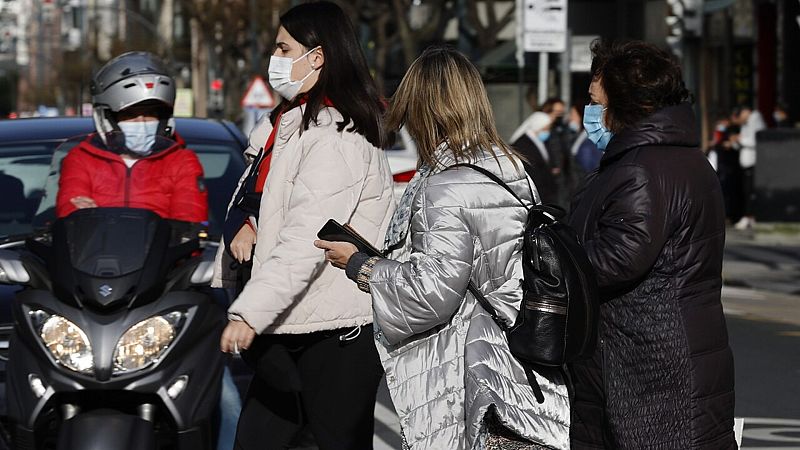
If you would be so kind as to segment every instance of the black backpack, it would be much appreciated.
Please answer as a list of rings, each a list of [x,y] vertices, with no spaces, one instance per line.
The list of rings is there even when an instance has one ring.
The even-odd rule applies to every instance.
[[[528,206],[513,190],[495,175],[483,168],[469,164],[457,164],[451,167],[468,167],[483,174],[504,188],[529,210],[523,238],[523,298],[518,316],[513,326],[509,327],[499,319],[495,310],[473,283],[469,282],[469,289],[502,330],[506,332],[510,351],[526,368],[526,372],[539,402],[543,402],[543,397],[530,366],[562,367],[573,361],[590,357],[596,346],[599,309],[599,295],[595,272],[574,230],[557,218],[564,213],[559,209],[543,205]]]

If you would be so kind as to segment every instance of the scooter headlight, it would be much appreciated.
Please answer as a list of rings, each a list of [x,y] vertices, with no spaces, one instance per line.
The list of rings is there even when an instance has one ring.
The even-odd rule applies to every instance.
[[[38,333],[45,345],[58,363],[74,371],[87,374],[93,372],[94,366],[92,348],[88,338],[82,329],[62,316],[51,315],[43,321]]]
[[[113,374],[119,374],[142,369],[157,362],[173,341],[179,330],[184,318],[184,313],[175,311],[165,315],[154,316],[138,323],[128,329],[118,341],[115,352]]]

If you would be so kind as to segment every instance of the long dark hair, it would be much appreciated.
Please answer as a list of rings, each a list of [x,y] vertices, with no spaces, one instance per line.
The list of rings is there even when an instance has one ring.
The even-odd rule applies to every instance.
[[[327,97],[342,115],[344,120],[336,124],[341,132],[352,120],[352,125],[347,130],[362,134],[370,143],[380,148],[385,147],[387,139],[382,124],[384,105],[377,91],[376,85],[370,75],[366,60],[351,22],[339,6],[327,1],[299,4],[292,8],[280,17],[280,23],[290,35],[308,50],[320,46],[325,56],[325,62],[321,68],[318,80],[306,97],[306,108],[303,115],[303,128],[307,130],[312,119],[316,124],[317,116]],[[297,99],[291,102],[283,101],[273,112],[271,118],[275,122],[278,112],[296,106]]]
[[[675,57],[665,50],[643,41],[616,41],[605,39],[597,39],[590,45],[593,58],[591,72],[594,80],[599,80],[608,98],[606,117],[606,125],[615,133],[630,127],[659,109],[694,100],[682,79],[681,68]]]

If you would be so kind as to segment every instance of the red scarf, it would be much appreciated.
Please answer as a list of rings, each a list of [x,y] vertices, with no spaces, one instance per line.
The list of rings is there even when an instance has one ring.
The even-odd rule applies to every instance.
[[[264,147],[264,152],[268,152],[259,164],[258,169],[258,175],[256,180],[255,191],[258,192],[263,192],[263,188],[269,171],[272,154],[272,148],[274,144],[276,134],[283,112],[282,110],[277,116],[273,127]],[[299,98],[297,106],[304,105],[307,101],[307,95],[304,95]],[[333,107],[333,104],[326,96],[323,100],[324,106]]]

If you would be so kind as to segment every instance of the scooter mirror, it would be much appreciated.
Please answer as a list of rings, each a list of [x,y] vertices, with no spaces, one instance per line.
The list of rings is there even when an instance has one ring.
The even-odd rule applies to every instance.
[[[5,284],[26,284],[30,282],[30,275],[22,263],[18,253],[12,251],[0,249],[0,283]]]

